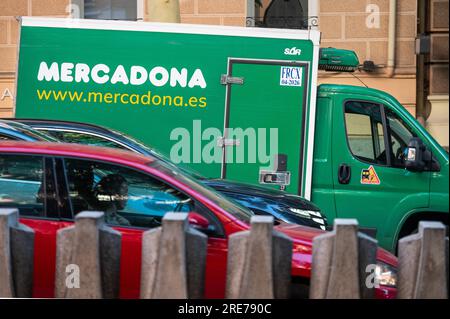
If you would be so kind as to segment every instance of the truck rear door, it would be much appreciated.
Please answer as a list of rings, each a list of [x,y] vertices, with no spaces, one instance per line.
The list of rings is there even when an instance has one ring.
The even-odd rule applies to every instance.
[[[289,184],[285,189],[291,193],[300,193],[303,170],[303,158],[306,103],[308,96],[309,63],[298,61],[235,59],[229,59],[228,72],[223,84],[227,84],[224,139],[222,144],[223,150],[222,178],[256,183],[265,177],[273,180],[275,178],[286,179]],[[275,173],[277,167],[273,166],[278,166],[279,173],[272,176],[263,175],[264,171]]]

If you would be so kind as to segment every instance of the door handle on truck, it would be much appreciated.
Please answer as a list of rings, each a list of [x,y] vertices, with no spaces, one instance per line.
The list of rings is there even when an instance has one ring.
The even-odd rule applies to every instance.
[[[344,163],[340,165],[338,171],[338,177],[339,183],[343,184],[347,184],[350,182],[351,174],[351,170],[350,166]]]

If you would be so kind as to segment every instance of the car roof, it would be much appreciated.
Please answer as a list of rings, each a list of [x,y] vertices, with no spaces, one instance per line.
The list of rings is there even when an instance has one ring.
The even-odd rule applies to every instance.
[[[14,141],[2,141],[0,144],[0,153],[15,153],[34,154],[45,155],[64,156],[95,159],[100,160],[108,160],[118,162],[145,165],[155,161],[156,159],[125,150],[116,149],[104,147],[83,145],[79,144],[65,143],[32,142]]]
[[[78,122],[74,121],[59,120],[47,119],[41,119],[19,118],[12,119],[12,120],[29,125],[39,125],[59,127],[67,127],[79,129],[83,129],[96,132],[103,133],[110,133],[113,131],[107,127],[103,126],[99,126],[94,124]]]
[[[0,119],[0,127],[3,128],[11,130],[18,131],[17,129],[18,127],[22,127],[29,128],[27,125],[23,123],[17,122],[13,119]]]

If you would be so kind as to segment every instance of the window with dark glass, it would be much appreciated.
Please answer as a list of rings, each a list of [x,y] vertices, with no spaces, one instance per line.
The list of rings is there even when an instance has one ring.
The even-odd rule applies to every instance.
[[[69,195],[75,215],[84,210],[104,211],[106,222],[111,225],[122,226],[132,226],[150,228],[160,226],[162,218],[167,212],[179,212],[188,213],[194,211],[204,215],[202,208],[189,197],[159,180],[148,175],[122,166],[118,166],[105,163],[85,160],[65,159],[65,168],[69,186]],[[209,220],[211,216],[205,212],[205,217]],[[215,223],[212,219],[210,223]]]
[[[259,27],[272,28],[303,29],[308,29],[308,0],[275,0],[269,1],[255,0],[255,4],[254,17],[248,17],[247,21],[247,25]]]
[[[398,117],[394,112],[386,108],[385,107],[385,112],[387,125],[389,130],[390,143],[392,151],[393,160],[392,162],[393,166],[398,167],[403,167],[405,166],[404,162],[406,153],[405,153],[409,142],[411,138],[416,136],[408,127],[403,120]]]
[[[136,21],[138,12],[138,1],[128,0],[84,0],[84,18],[89,19],[119,20],[129,20]]]
[[[345,121],[348,144],[353,155],[360,160],[365,162],[382,165],[387,165],[387,160],[383,126],[382,122],[381,105],[368,102],[355,101],[345,102]]]
[[[44,208],[45,191],[44,182],[43,158],[39,156],[11,155],[6,155],[2,154],[0,157],[0,208],[17,208],[21,216],[30,216],[41,217],[45,215]]]

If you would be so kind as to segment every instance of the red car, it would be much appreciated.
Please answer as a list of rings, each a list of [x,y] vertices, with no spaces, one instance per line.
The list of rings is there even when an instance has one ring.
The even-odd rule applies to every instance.
[[[0,143],[0,207],[15,207],[19,209],[22,222],[35,230],[34,288],[33,297],[52,297],[54,293],[56,231],[72,224],[74,215],[84,210],[104,210],[107,223],[122,233],[122,251],[120,281],[120,298],[139,298],[142,233],[146,230],[160,225],[162,216],[168,211],[181,212],[196,212],[198,228],[209,236],[208,245],[205,296],[209,298],[223,298],[225,290],[227,247],[227,239],[230,234],[248,229],[252,212],[198,182],[184,173],[162,162],[130,152],[111,149],[70,144],[36,143],[8,141]],[[294,242],[292,261],[293,291],[299,294],[306,294],[311,270],[312,248],[312,239],[324,232],[316,229],[280,222],[274,228],[291,237]],[[376,290],[377,297],[392,298],[396,295],[395,283],[397,258],[380,248],[377,255],[382,286]]]

